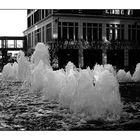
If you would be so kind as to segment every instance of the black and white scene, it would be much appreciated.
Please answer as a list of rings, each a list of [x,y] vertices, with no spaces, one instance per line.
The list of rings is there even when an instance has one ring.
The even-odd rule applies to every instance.
[[[0,131],[126,131],[130,130],[133,131],[140,130],[140,9],[36,9],[8,10],[0,9],[0,19],[5,19],[0,22]],[[6,32],[10,29],[10,33]],[[16,23],[12,24],[13,20]],[[10,18],[5,17],[10,16]]]

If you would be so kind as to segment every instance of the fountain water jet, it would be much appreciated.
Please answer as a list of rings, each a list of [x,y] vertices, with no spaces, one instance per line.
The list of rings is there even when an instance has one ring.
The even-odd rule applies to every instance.
[[[119,82],[131,82],[132,81],[132,77],[130,73],[131,72],[127,72],[127,74],[124,70],[120,69],[117,73],[117,77]]]
[[[65,69],[54,71],[50,64],[48,46],[46,46],[42,43],[38,43],[33,54],[31,58],[31,62],[27,61],[21,52],[18,62],[18,72],[19,80],[24,81],[28,79],[30,84],[33,91],[42,91],[44,99],[53,99],[58,100],[61,106],[68,107],[73,113],[83,113],[89,115],[93,118],[100,118],[108,114],[112,114],[112,116],[116,116],[121,114],[122,109],[122,105],[120,99],[119,89],[118,82],[115,76],[113,67],[110,65],[102,66],[104,65],[95,65],[94,69],[90,70],[89,68],[85,69],[79,69],[79,72],[77,69],[71,62],[68,63]]]
[[[135,71],[132,78],[134,80],[132,81],[139,82],[140,82],[140,64],[139,62],[136,66]]]

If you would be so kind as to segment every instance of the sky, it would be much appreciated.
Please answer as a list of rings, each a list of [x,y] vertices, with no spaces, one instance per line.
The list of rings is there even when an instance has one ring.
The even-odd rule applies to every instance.
[[[126,3],[125,1],[119,0],[114,4],[112,1],[113,0],[100,0],[96,1],[92,0],[87,0],[88,2],[83,1],[79,0],[75,1],[76,0],[72,0],[67,4],[65,0],[53,0],[45,2],[47,1],[45,0],[40,0],[37,2],[32,1],[34,0],[26,0],[22,1],[16,0],[5,0],[1,2],[0,7],[0,36],[23,36],[23,31],[27,29],[27,14],[26,10],[20,10],[23,9],[61,9],[61,8],[65,9],[69,8],[76,9],[97,9],[95,8],[100,9],[100,8],[107,9],[105,8],[114,9],[121,9],[138,8],[139,10],[139,2],[130,1]],[[21,9],[19,10],[5,10],[7,9]],[[138,1],[140,0],[136,0]]]
[[[5,10],[0,10],[0,36],[23,36],[23,34],[24,36],[23,31],[27,29],[27,10],[9,10],[3,9]]]

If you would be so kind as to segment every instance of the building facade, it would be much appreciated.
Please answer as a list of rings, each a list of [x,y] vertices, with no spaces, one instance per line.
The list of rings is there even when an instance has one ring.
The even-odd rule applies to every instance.
[[[34,48],[38,42],[43,42],[46,44],[50,44],[50,48],[51,60],[53,63],[53,59],[57,59],[60,67],[64,67],[68,61],[72,61],[77,67],[86,67],[88,66],[93,67],[97,63],[102,64],[109,63],[119,68],[130,67],[135,66],[140,60],[140,10],[124,9],[103,9],[99,10],[83,9],[37,9],[38,10],[32,9],[27,10],[27,30],[24,31],[24,35],[27,37],[27,44],[28,48]]]

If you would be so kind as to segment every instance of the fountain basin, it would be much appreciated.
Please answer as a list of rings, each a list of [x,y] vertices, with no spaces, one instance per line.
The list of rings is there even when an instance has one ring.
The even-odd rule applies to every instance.
[[[119,82],[119,88],[121,96],[121,97],[128,98],[133,98],[140,97],[140,82]]]

